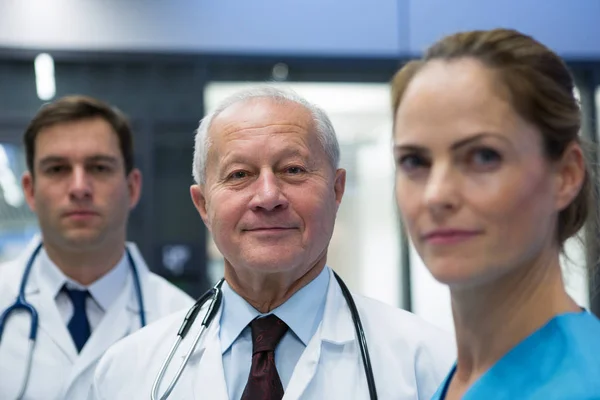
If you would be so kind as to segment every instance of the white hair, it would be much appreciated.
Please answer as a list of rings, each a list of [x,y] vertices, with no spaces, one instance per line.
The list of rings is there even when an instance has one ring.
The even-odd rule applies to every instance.
[[[334,128],[327,114],[319,107],[309,102],[299,95],[290,90],[285,90],[268,86],[253,88],[240,91],[226,98],[218,104],[218,106],[201,120],[195,135],[195,141],[193,165],[192,171],[194,179],[197,184],[204,184],[206,177],[206,163],[208,151],[211,144],[211,140],[208,134],[210,128],[213,120],[228,107],[236,103],[246,101],[252,99],[264,98],[272,100],[279,103],[286,102],[290,102],[295,103],[304,107],[311,113],[318,137],[328,158],[334,170],[338,168],[340,155],[339,145]]]

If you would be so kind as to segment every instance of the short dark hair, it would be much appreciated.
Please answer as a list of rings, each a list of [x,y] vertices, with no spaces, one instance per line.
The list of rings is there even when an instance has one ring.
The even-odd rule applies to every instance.
[[[117,109],[102,101],[91,97],[79,95],[72,95],[63,97],[42,107],[31,121],[25,131],[23,140],[24,140],[27,167],[33,176],[34,172],[35,142],[40,131],[53,125],[95,118],[101,118],[109,124],[117,135],[124,163],[125,172],[128,176],[134,167],[133,134],[127,116]]]

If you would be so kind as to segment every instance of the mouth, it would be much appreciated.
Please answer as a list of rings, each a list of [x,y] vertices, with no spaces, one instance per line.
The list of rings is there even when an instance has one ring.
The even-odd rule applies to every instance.
[[[259,234],[279,234],[288,232],[298,229],[296,228],[291,227],[275,226],[263,226],[259,227],[255,227],[242,230],[245,232]]]
[[[250,231],[252,232],[259,231],[278,231],[291,230],[296,228],[286,227],[275,226],[271,227],[267,226],[265,227],[259,227],[247,229],[243,229],[246,231]]]
[[[471,230],[449,229],[440,229],[438,230],[432,231],[422,236],[422,239],[428,243],[436,245],[443,245],[454,244],[466,241],[470,239],[483,233],[482,231],[478,230]]]
[[[84,210],[80,210],[78,211],[73,211],[65,213],[64,216],[67,218],[81,219],[90,218],[98,215],[98,213],[92,211]]]

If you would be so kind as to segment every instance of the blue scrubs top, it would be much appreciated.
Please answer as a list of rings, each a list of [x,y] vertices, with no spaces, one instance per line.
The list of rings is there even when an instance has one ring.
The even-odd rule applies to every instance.
[[[600,321],[591,313],[585,311],[558,315],[511,350],[476,381],[464,395],[463,400],[526,399],[530,400],[571,399],[583,400],[600,399]],[[441,400],[445,398],[449,382],[456,369],[455,365],[431,400]]]

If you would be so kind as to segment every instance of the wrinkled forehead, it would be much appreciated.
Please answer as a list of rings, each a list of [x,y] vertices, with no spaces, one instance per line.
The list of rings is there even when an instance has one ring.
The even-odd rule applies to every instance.
[[[250,139],[252,134],[286,133],[295,134],[302,137],[309,143],[318,141],[315,124],[311,112],[304,106],[288,100],[280,100],[265,98],[253,98],[237,102],[229,106],[214,117],[207,133],[212,148],[214,144],[242,134],[247,134]]]

